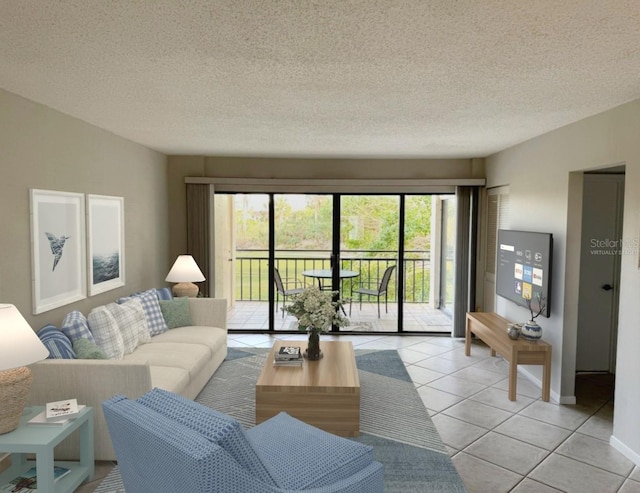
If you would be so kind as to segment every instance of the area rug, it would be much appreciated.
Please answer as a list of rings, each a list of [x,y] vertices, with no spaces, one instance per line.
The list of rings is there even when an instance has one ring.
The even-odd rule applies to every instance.
[[[448,455],[439,435],[396,350],[356,350],[356,359],[361,387],[361,435],[353,440],[373,446],[375,459],[384,464],[384,491],[390,493],[432,492],[443,493],[462,493],[466,491],[464,485]],[[254,426],[255,410],[255,384],[264,364],[268,350],[255,348],[229,348],[228,356],[196,399],[200,403],[235,417],[247,428]],[[124,493],[117,466],[102,482],[94,493]]]

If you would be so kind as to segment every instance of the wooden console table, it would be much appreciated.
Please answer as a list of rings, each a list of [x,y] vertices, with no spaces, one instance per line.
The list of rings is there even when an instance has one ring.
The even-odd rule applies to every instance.
[[[491,356],[500,355],[509,362],[509,385],[508,396],[511,401],[516,401],[517,365],[543,365],[542,400],[548,402],[550,398],[551,353],[552,349],[551,345],[541,340],[535,342],[527,341],[521,337],[516,340],[509,339],[506,329],[510,321],[494,313],[476,312],[467,312],[466,319],[465,344],[465,355],[470,356],[471,335],[472,333],[489,346]]]

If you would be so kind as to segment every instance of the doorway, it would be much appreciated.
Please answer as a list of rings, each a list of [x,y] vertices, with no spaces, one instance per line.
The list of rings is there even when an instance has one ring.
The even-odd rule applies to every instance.
[[[622,240],[622,227],[625,175],[623,166],[613,171],[585,173],[583,179],[582,228],[580,260],[580,275],[578,305],[578,326],[576,356],[576,375],[592,374],[615,375],[620,271],[620,260],[624,247]]]

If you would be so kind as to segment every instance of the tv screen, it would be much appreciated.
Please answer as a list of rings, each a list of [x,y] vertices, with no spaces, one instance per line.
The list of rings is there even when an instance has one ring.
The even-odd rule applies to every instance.
[[[532,299],[532,308],[537,312],[538,308],[537,297],[541,295],[546,305],[541,315],[549,318],[550,310],[550,300],[552,265],[553,239],[552,234],[499,229],[498,234],[497,263],[496,270],[496,293],[501,296],[521,306],[527,307],[526,298]]]

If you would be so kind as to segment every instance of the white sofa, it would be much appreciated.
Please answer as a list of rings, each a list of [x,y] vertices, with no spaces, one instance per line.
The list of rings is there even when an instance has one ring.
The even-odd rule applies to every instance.
[[[155,387],[171,391],[192,399],[196,397],[225,358],[227,354],[226,300],[210,298],[189,298],[189,304],[193,326],[178,327],[152,337],[150,342],[139,346],[120,360],[68,359],[48,359],[32,365],[33,379],[28,405],[43,405],[48,402],[71,398],[76,398],[79,404],[84,404],[94,408],[95,415],[94,422],[95,460],[116,460],[101,406],[102,402],[117,394],[122,394],[133,400]],[[79,456],[79,440],[75,434],[56,448],[55,455],[57,459],[77,460]]]

